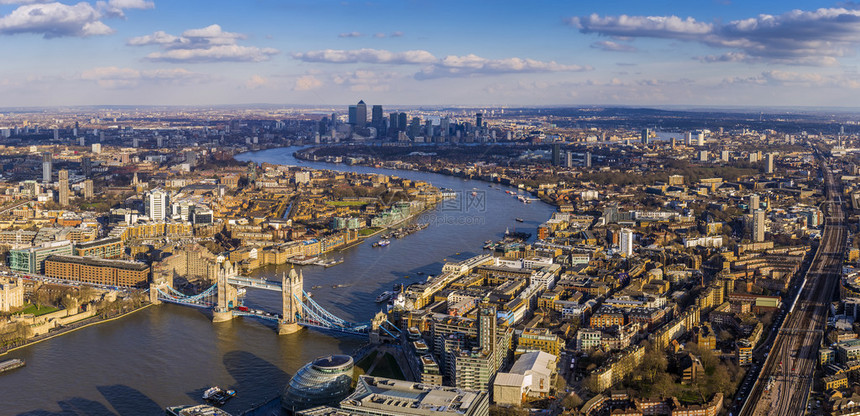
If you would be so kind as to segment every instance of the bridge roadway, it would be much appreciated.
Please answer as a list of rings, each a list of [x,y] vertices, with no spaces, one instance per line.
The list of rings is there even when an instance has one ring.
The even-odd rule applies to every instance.
[[[807,402],[818,360],[818,351],[825,327],[830,301],[841,277],[847,234],[841,204],[835,202],[842,200],[839,196],[840,188],[829,169],[823,163],[827,201],[825,205],[825,228],[819,246],[804,280],[804,285],[796,304],[783,323],[762,369],[740,412],[739,416],[790,415],[802,415],[806,413]]]

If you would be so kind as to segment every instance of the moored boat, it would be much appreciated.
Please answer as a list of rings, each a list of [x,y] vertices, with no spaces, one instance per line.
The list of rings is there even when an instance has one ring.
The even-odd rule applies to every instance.
[[[235,390],[224,390],[217,386],[213,386],[206,390],[203,394],[203,399],[211,403],[218,405],[222,405],[231,398],[235,397],[236,393]]]
[[[209,405],[200,404],[196,405],[171,406],[165,409],[166,415],[171,416],[233,416],[222,409]]]
[[[387,291],[386,291],[381,294],[375,299],[375,302],[380,303],[386,302],[387,301],[391,299],[393,295],[393,292]]]
[[[19,359],[15,358],[16,359],[5,360],[7,361],[0,362],[0,373],[13,370],[22,367],[26,365],[26,363],[23,359]]]

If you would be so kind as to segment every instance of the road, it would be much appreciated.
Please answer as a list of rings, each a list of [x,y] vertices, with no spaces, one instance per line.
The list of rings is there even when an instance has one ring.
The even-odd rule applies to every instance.
[[[823,164],[826,194],[825,211],[825,225],[820,244],[803,281],[802,289],[792,309],[784,320],[762,369],[740,412],[740,416],[789,415],[802,415],[806,413],[807,399],[813,383],[814,374],[818,360],[818,351],[825,327],[829,304],[841,277],[847,235],[840,197],[841,189],[827,166]]]

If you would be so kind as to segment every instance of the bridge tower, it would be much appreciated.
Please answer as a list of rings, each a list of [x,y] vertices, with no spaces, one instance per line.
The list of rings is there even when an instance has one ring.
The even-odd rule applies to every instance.
[[[300,300],[304,300],[303,287],[303,276],[300,270],[297,274],[295,268],[291,268],[289,275],[284,274],[282,278],[282,291],[283,313],[282,318],[278,326],[279,334],[291,334],[299,331],[302,327],[298,320],[305,315]]]
[[[237,288],[228,284],[227,279],[236,275],[235,268],[229,260],[225,260],[220,266],[217,273],[217,304],[213,312],[213,322],[223,322],[232,320],[233,316],[231,308],[237,306],[238,298]]]
[[[154,270],[152,280],[150,284],[150,291],[149,289],[150,301],[151,303],[157,305],[162,303],[158,298],[158,290],[165,287],[173,287],[173,278],[172,271],[169,273],[156,273]]]

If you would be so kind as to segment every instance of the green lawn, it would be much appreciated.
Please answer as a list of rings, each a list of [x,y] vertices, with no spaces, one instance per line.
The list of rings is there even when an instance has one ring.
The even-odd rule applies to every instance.
[[[383,228],[375,227],[369,227],[371,228],[360,229],[359,232],[359,236],[364,237],[369,236],[381,230]]]
[[[28,304],[26,308],[19,313],[26,314],[32,314],[38,316],[46,314],[57,311],[58,309],[51,306],[43,306],[39,309],[36,305]]]
[[[359,201],[326,201],[327,206],[328,205],[337,206],[361,206],[369,204],[367,203],[369,202]]]

